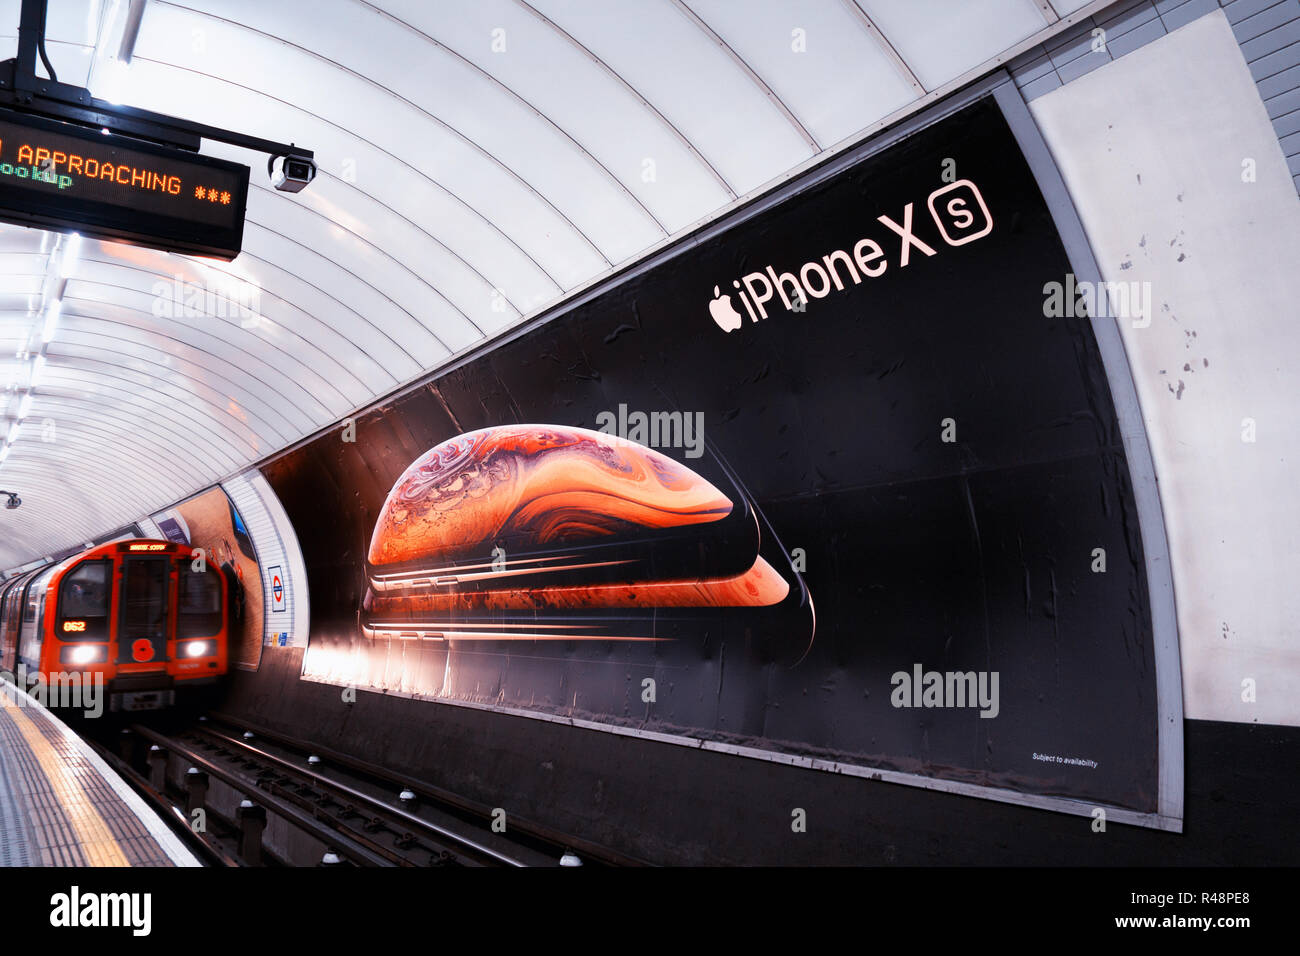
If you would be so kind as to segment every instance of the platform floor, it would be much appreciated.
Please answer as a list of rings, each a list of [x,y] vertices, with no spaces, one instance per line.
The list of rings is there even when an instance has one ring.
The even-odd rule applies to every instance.
[[[150,807],[62,721],[7,682],[0,682],[0,866],[198,866],[198,861]]]

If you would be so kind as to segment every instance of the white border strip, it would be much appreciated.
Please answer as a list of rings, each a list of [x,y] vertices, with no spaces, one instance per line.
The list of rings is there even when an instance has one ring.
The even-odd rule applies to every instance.
[[[1155,467],[1131,367],[1117,318],[1092,316],[1090,322],[1103,365],[1122,438],[1142,545],[1152,632],[1152,651],[1156,674],[1156,707],[1158,718],[1158,811],[1163,816],[1181,819],[1184,812],[1184,786],[1183,693],[1178,624],[1171,559]],[[1099,288],[1102,278],[1085,231],[1061,173],[1018,87],[1011,81],[994,88],[993,94],[1042,193],[1075,275]]]
[[[201,867],[201,863],[164,822],[122,778],[79,736],[47,708],[8,680],[0,679],[0,692],[7,693],[16,706],[38,712],[58,729],[64,738],[99,774],[144,826],[150,835],[177,867]],[[19,693],[26,699],[20,701],[16,698]]]

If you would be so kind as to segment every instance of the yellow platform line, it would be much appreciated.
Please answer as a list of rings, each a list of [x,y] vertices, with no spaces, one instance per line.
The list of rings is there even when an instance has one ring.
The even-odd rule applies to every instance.
[[[64,810],[75,832],[82,850],[91,866],[126,867],[130,864],[100,813],[77,780],[72,769],[55,752],[52,744],[23,711],[7,694],[0,693],[0,704],[24,736],[60,804]]]

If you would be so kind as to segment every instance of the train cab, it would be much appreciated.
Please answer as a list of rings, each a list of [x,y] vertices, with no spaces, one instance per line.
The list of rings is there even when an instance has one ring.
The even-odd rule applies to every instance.
[[[106,690],[109,710],[128,711],[159,709],[175,704],[177,691],[213,683],[227,672],[231,596],[227,579],[198,549],[165,540],[131,539],[98,546],[52,565],[16,576],[0,585],[0,669],[14,675],[19,686],[53,688],[98,683]]]

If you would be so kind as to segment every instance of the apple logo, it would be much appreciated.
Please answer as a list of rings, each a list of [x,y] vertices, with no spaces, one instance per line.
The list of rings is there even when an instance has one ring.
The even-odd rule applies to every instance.
[[[730,295],[721,295],[719,287],[715,285],[714,292],[715,297],[710,304],[710,312],[713,319],[722,330],[728,333],[737,329],[743,324],[743,317],[733,308]]]

